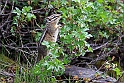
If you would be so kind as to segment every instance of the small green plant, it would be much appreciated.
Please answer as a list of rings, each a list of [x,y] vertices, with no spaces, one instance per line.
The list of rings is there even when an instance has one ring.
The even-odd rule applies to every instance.
[[[122,71],[118,68],[114,68],[116,69],[112,69],[116,72],[117,78],[119,78],[121,76],[123,72],[120,72]]]
[[[115,65],[115,63],[107,62],[105,64],[105,69],[107,70],[107,74],[108,74],[114,77],[115,75],[117,80],[120,76],[122,76],[123,72],[121,68],[118,63],[117,61]],[[114,71],[114,72],[113,73],[113,71]],[[124,78],[122,78],[122,79],[123,79]]]
[[[17,14],[13,19],[13,24],[17,25],[18,27],[21,23],[23,26],[23,23],[27,23],[28,22],[32,20],[30,19],[36,19],[36,16],[35,15],[31,13],[32,7],[30,6],[24,6],[21,11],[20,9],[16,7],[14,11],[12,12],[16,14]]]

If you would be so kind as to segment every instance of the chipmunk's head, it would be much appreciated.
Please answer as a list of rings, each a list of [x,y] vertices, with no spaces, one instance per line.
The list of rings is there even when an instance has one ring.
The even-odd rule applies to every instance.
[[[54,25],[54,23],[57,24],[58,24],[59,21],[61,17],[61,14],[54,14],[48,17],[46,17],[47,24],[48,23],[53,23]]]

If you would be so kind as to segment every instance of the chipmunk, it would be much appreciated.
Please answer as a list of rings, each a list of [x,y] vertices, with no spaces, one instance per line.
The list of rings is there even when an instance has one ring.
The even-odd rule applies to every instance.
[[[60,26],[58,23],[61,17],[61,14],[54,14],[46,18],[46,25],[44,29],[43,33],[39,40],[38,45],[38,59],[36,60],[41,61],[39,60],[43,59],[44,56],[49,55],[49,51],[48,51],[46,46],[45,45],[41,45],[41,42],[45,41],[52,42],[56,42],[57,40],[57,39],[59,32],[61,24]]]

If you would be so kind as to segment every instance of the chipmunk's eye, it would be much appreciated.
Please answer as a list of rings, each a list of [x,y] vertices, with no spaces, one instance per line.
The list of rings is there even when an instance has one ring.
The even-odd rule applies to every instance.
[[[53,15],[52,17],[54,18],[56,16]]]
[[[51,15],[50,17],[49,15],[49,18],[53,18],[54,16],[55,15]]]
[[[49,22],[52,20],[50,18],[46,18],[46,21]]]

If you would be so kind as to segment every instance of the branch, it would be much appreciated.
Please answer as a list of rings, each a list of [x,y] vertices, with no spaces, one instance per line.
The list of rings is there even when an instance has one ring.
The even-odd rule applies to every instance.
[[[12,76],[10,77],[15,77],[15,74],[9,73],[3,70],[1,72],[0,70],[0,74],[6,76],[10,76],[8,77]]]

